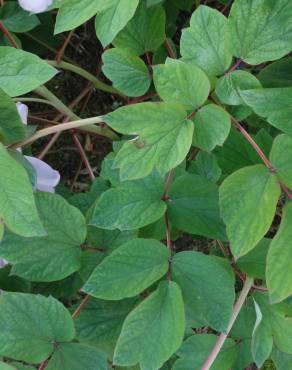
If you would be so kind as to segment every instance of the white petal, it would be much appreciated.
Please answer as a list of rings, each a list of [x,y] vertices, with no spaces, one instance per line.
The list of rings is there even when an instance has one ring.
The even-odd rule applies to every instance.
[[[4,259],[1,259],[0,257],[0,268],[2,268],[6,266],[9,262]]]
[[[41,191],[48,192],[54,192],[55,185],[56,186],[57,186],[60,180],[60,176],[59,172],[53,169],[53,168],[43,161],[34,157],[26,156],[25,157],[31,164],[34,168],[35,169],[37,178],[36,189]]]
[[[32,13],[41,13],[47,10],[47,9],[53,2],[53,0],[18,0],[19,4],[23,9]]]
[[[27,125],[28,113],[28,109],[27,105],[24,104],[20,102],[17,102],[16,104],[17,110],[21,119],[23,123],[23,124]]]

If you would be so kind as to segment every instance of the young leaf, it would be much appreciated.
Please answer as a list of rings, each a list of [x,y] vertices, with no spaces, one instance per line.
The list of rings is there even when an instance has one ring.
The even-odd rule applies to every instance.
[[[192,335],[187,338],[177,352],[179,359],[174,363],[173,370],[188,370],[201,369],[210,352],[211,352],[217,340],[217,336],[213,334],[195,334],[197,335]],[[235,342],[231,339],[228,338],[225,342],[222,349],[219,354],[211,368],[215,370],[224,370],[233,368],[232,364],[233,365],[238,354],[238,349]]]
[[[152,52],[156,51],[166,38],[165,31],[165,23],[166,17],[165,12],[162,6],[158,6],[147,8],[146,1],[140,1],[139,5],[133,17],[122,31],[116,37],[113,42],[114,46],[128,51],[136,55],[141,55],[147,52]]]
[[[199,326],[209,326],[218,331],[222,331],[226,330],[231,314],[235,297],[234,288],[234,276],[231,269],[226,261],[218,257],[205,255],[199,252],[188,251],[177,253],[174,257],[172,263],[172,274],[173,280],[177,282],[181,288],[185,304],[187,317],[192,317],[199,321]]]
[[[0,62],[1,66],[0,75],[0,87],[4,92],[10,96],[16,96],[28,93],[29,92],[43,84],[52,78],[57,72],[55,69],[35,55],[12,47],[0,46]]]
[[[247,64],[255,65],[280,58],[291,51],[292,47],[292,40],[291,42],[292,30],[291,20],[292,12],[292,3],[288,0],[279,0],[275,1],[265,0],[234,0],[229,16],[228,24],[229,48],[233,55],[244,60]]]
[[[25,278],[35,281],[52,281],[59,280],[71,274],[80,268],[80,258],[81,252],[80,245],[84,242],[86,234],[86,226],[84,217],[78,209],[69,205],[61,196],[49,193],[37,193],[36,198],[37,207],[45,228],[47,232],[47,236],[31,238],[26,238],[20,237],[11,233],[6,234],[0,246],[0,255],[13,263],[12,273]]]
[[[237,258],[244,255],[255,247],[258,242],[262,239],[269,229],[272,223],[275,213],[277,204],[281,191],[280,186],[275,175],[269,172],[267,168],[262,165],[256,165],[243,168],[230,175],[221,185],[219,193],[221,213],[227,228],[227,235],[229,239],[234,257]]]
[[[105,301],[92,298],[86,306],[85,306],[76,320],[77,337],[80,342],[92,345],[98,349],[107,353],[112,358],[115,345],[118,338],[124,321],[126,317],[135,306],[136,300],[131,299],[116,301]]]
[[[281,182],[282,182],[290,188],[292,187],[292,164],[291,160],[292,156],[292,137],[284,134],[277,136],[274,140],[270,156],[270,159],[277,172],[277,176]]]
[[[140,363],[141,370],[152,369],[159,369],[163,364],[178,349],[182,342],[185,328],[185,321],[184,306],[180,288],[175,282],[160,282],[158,289],[138,305],[127,317],[123,325],[115,350],[113,361],[115,365],[126,366],[131,366]],[[157,341],[152,339],[157,337]]]
[[[121,49],[113,48],[104,52],[102,57],[103,61],[103,65],[102,70],[106,77],[113,82],[113,86],[124,94],[130,97],[136,97],[145,94],[149,89],[151,82],[151,76],[143,60],[136,56]]]
[[[121,133],[135,135],[136,139],[125,142],[117,155],[114,162],[114,167],[120,168],[120,176],[122,180],[129,180],[141,178],[147,176],[155,168],[162,174],[167,173],[170,169],[175,167],[183,161],[187,154],[191,145],[192,136],[194,127],[192,122],[187,119],[187,113],[180,104],[156,103],[149,102],[125,106],[103,117],[104,121],[112,128]]]
[[[161,199],[164,189],[163,179],[157,173],[153,173],[149,176],[140,180],[123,182],[118,186],[103,193],[96,203],[91,217],[90,224],[91,225],[110,230],[118,229],[121,230],[133,230],[152,223],[162,217],[166,209],[166,205]]]
[[[292,354],[292,320],[289,314],[291,308],[285,304],[271,305],[268,301],[268,295],[265,293],[254,293],[253,298],[254,296],[255,305],[257,313],[257,320],[255,324],[252,339],[252,352],[255,363],[260,368],[264,362],[270,355],[272,350],[273,344],[281,351]]]
[[[105,2],[104,0],[98,0],[98,11],[95,22],[96,35],[100,40],[104,48],[111,43],[119,32],[124,28],[133,16],[135,12],[139,2],[139,0],[113,0]]]
[[[37,295],[18,293],[10,293],[2,292],[0,299],[0,323],[1,327],[0,336],[0,352],[1,356],[10,357],[16,360],[20,360],[32,363],[38,363],[50,356],[54,349],[54,343],[71,341],[74,337],[75,333],[73,322],[69,313],[65,307],[55,299],[51,297],[47,298]]]
[[[246,104],[250,106],[256,114],[266,119],[271,125],[288,134],[291,135],[292,133],[291,116],[292,112],[291,105],[292,107],[292,87],[287,87],[285,88],[276,88],[258,89],[241,91],[240,94],[244,100]]]
[[[46,232],[42,225],[37,212],[31,186],[25,169],[11,157],[0,142],[0,171],[1,175],[0,190],[0,216],[6,226],[13,232],[26,237],[42,236],[46,234]]]
[[[100,10],[101,6],[101,1],[99,0],[91,1],[93,0],[63,0],[56,19],[55,32],[53,33],[58,34],[67,31],[71,30],[79,26],[94,16]]]
[[[187,110],[194,110],[200,107],[207,100],[210,90],[210,86],[209,79],[201,69],[193,65],[177,60],[171,59],[167,59],[165,64],[156,66],[154,66],[154,75],[153,75],[155,87],[158,93],[163,100],[168,103],[181,103]]]
[[[276,235],[272,240],[267,257],[267,261],[266,276],[270,299],[273,304],[281,301],[288,297],[292,294],[292,275],[290,266],[292,255],[292,230],[291,226],[292,218],[292,203],[289,203],[284,207],[282,219],[280,227]]]
[[[240,90],[245,90],[252,89],[261,88],[261,85],[259,81],[255,76],[250,73],[245,71],[238,70],[230,73],[220,78],[217,83],[215,92],[218,97],[223,104],[232,105],[239,105],[244,104],[243,100],[239,93]]]
[[[171,184],[169,192],[169,198],[167,202],[168,211],[171,223],[179,229],[192,234],[200,235],[216,239],[226,240],[225,227],[220,217],[219,206],[218,186],[215,184],[199,176],[191,174],[186,174],[178,178]]]
[[[109,256],[103,260],[103,262],[96,267],[83,289],[86,293],[98,298],[110,300],[117,300],[135,296],[142,292],[148,287],[165,275],[168,269],[170,254],[169,250],[161,243],[153,239],[134,239],[122,245]]]
[[[53,354],[46,367],[47,370],[108,370],[107,359],[105,355],[97,350],[93,347],[82,344],[76,343],[61,343],[56,349]]]
[[[226,46],[226,31],[227,19],[218,10],[205,6],[199,6],[192,16],[190,22],[190,27],[183,30],[180,46],[183,59],[192,63],[202,68],[209,75],[220,75],[229,67],[232,57]]]
[[[218,106],[214,104],[208,104],[201,108],[195,115],[193,121],[195,126],[193,138],[193,145],[207,151],[212,151],[217,145],[222,146],[224,142],[227,138],[229,134],[231,125],[230,120],[229,114],[225,110]]]
[[[0,89],[0,141],[5,145],[14,143],[25,138],[26,132],[25,126],[23,124],[17,111],[16,106],[12,99]]]

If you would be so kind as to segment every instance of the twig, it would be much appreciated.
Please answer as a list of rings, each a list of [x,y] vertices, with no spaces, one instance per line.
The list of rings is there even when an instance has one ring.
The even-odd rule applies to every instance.
[[[81,312],[82,309],[86,306],[89,301],[91,296],[90,295],[86,295],[85,297],[77,308],[72,315],[72,319],[74,320],[78,317]]]
[[[18,47],[10,33],[4,25],[2,21],[0,21],[0,28],[8,39],[12,46],[17,49]]]
[[[217,357],[227,338],[229,333],[233,326],[242,307],[253,284],[253,279],[248,277],[247,277],[242,290],[235,305],[228,325],[227,329],[225,333],[221,333],[216,343],[202,367],[201,370],[209,370],[213,364]]]
[[[60,49],[57,54],[55,60],[56,58],[56,62],[59,64],[63,57],[65,51],[75,31],[75,29],[72,29],[66,38],[65,41]]]
[[[92,181],[94,181],[96,177],[95,176],[89,161],[85,152],[79,140],[77,135],[74,133],[72,133],[73,140],[80,154],[80,156],[86,167],[88,171],[90,177]]]

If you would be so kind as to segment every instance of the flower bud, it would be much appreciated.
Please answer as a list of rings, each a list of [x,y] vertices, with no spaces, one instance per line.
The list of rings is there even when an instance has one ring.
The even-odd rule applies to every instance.
[[[18,0],[20,7],[29,12],[37,14],[37,13],[41,13],[46,11],[51,4],[52,6],[53,0]]]

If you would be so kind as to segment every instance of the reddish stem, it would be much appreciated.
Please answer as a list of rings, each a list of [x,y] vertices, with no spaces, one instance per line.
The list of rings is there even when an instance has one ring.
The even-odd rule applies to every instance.
[[[55,59],[56,59],[57,63],[59,64],[62,59],[65,52],[66,48],[68,45],[75,31],[75,29],[74,29],[70,31],[70,32],[67,36],[62,46],[58,52]]]
[[[47,364],[47,360],[44,360],[40,365],[38,369],[38,370],[42,370],[45,369],[45,368]]]
[[[168,54],[172,59],[176,59],[176,55],[168,39],[166,38],[164,42],[164,45],[167,50]]]
[[[17,49],[18,48],[16,43],[15,42],[13,38],[7,29],[4,25],[2,21],[0,21],[0,28],[2,31],[6,36],[13,47]]]
[[[260,148],[257,144],[248,133],[240,124],[235,118],[231,116],[232,123],[234,124],[234,125],[243,135],[249,142],[258,154],[268,169],[272,172],[276,172],[275,168],[273,167],[271,163]]]
[[[78,317],[81,312],[82,309],[86,306],[89,301],[91,296],[90,295],[86,295],[85,297],[77,308],[72,315],[72,319],[74,320]]]
[[[225,76],[226,75],[236,70],[241,63],[242,61],[242,59],[238,59],[234,65],[229,68],[230,69],[226,71],[228,72],[225,72]]]
[[[85,165],[88,171],[90,177],[93,182],[96,178],[93,171],[86,154],[79,140],[77,135],[73,132],[72,131],[72,136],[75,144]]]

